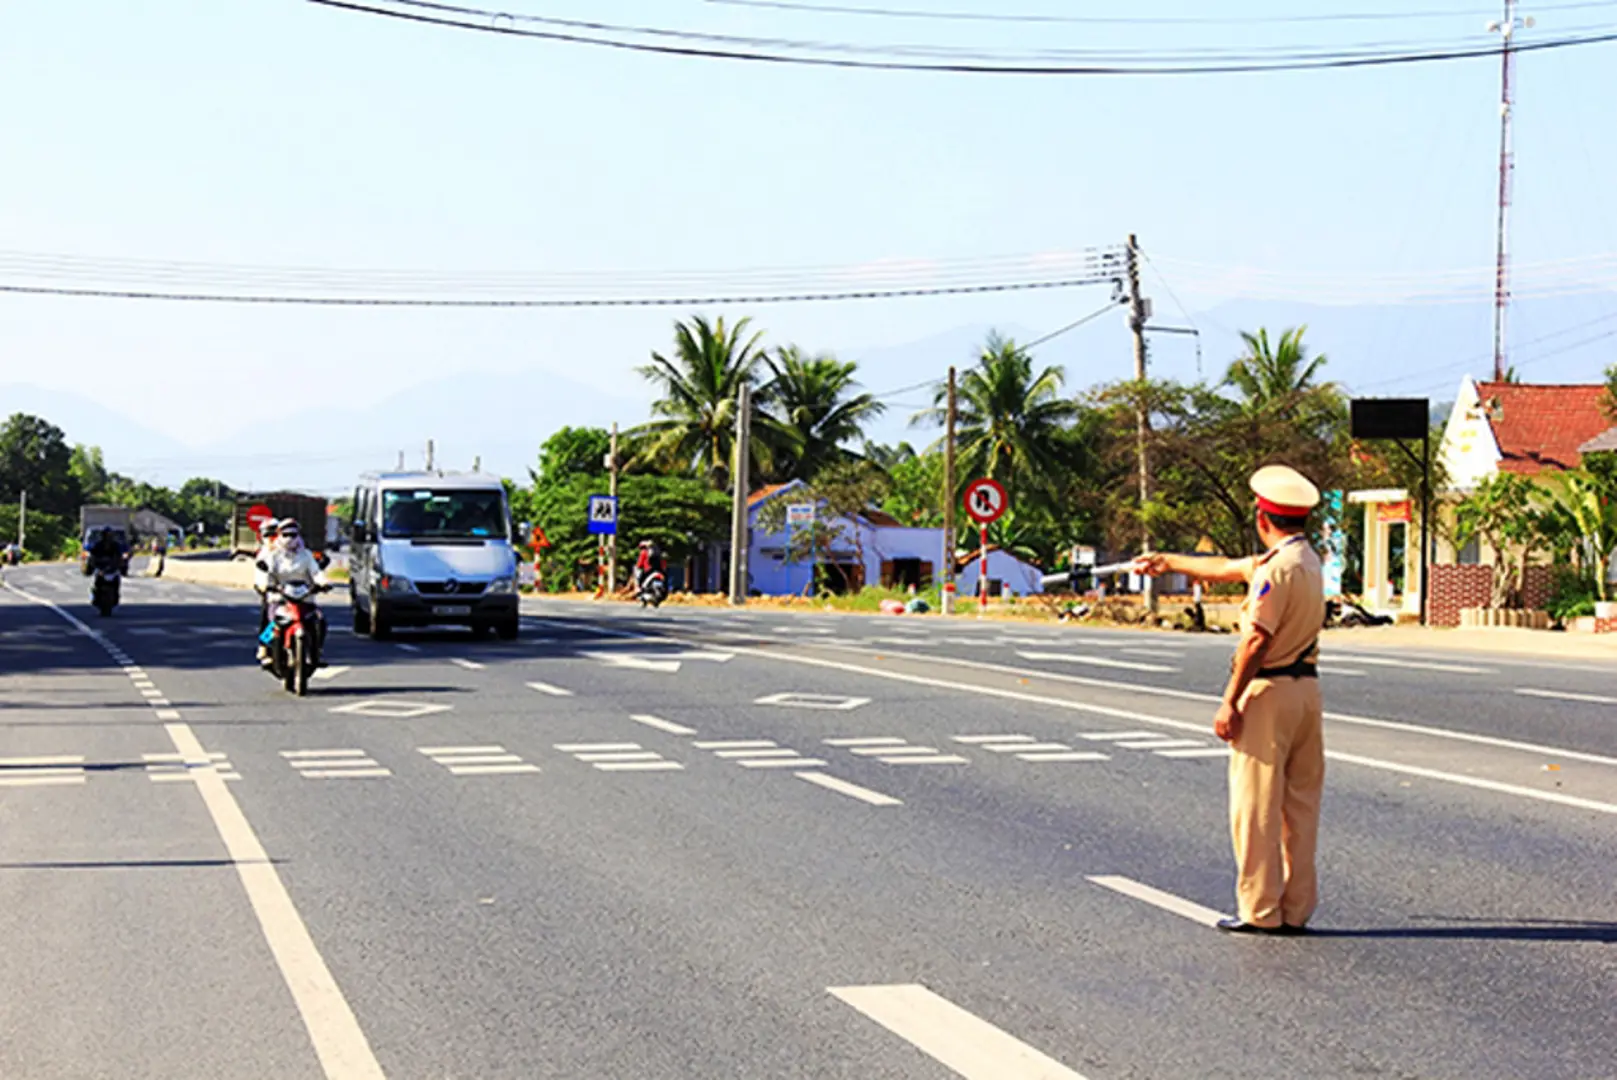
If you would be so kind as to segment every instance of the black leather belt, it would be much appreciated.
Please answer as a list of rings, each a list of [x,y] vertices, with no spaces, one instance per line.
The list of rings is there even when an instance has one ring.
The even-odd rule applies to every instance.
[[[1262,668],[1256,674],[1255,678],[1271,679],[1283,677],[1298,678],[1317,678],[1318,674],[1317,664],[1299,659],[1288,665],[1277,667]]]

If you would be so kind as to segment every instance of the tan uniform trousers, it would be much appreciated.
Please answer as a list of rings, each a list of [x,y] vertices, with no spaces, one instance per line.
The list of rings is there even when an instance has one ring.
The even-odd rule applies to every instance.
[[[1268,927],[1305,924],[1315,909],[1318,893],[1315,857],[1325,767],[1320,684],[1317,678],[1254,679],[1241,701],[1242,727],[1231,757],[1229,772],[1231,832],[1238,873],[1237,890],[1238,916],[1249,924]]]

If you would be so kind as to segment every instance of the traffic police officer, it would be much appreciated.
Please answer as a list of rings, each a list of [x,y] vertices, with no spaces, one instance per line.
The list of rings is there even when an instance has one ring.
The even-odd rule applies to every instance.
[[[1137,559],[1135,569],[1152,576],[1175,571],[1205,581],[1246,581],[1249,586],[1240,621],[1241,636],[1213,730],[1232,747],[1229,775],[1231,831],[1237,867],[1237,914],[1218,923],[1221,931],[1294,935],[1303,931],[1317,904],[1316,845],[1325,766],[1322,727],[1322,702],[1317,675],[1318,639],[1325,612],[1321,563],[1306,536],[1307,518],[1320,499],[1316,485],[1288,466],[1272,465],[1258,469],[1249,482],[1257,501],[1256,528],[1266,552],[1251,558],[1149,554]]]

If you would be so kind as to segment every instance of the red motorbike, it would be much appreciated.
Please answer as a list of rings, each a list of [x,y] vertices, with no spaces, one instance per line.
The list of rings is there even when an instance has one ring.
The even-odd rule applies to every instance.
[[[325,619],[312,599],[315,594],[329,590],[329,586],[321,586],[292,581],[275,590],[279,598],[273,604],[268,622],[260,639],[269,649],[268,670],[282,683],[288,692],[303,696],[307,693],[309,678],[320,665],[325,632]]]

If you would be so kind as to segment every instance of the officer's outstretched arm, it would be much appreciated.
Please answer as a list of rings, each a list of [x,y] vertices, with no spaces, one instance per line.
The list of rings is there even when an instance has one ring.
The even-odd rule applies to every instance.
[[[1244,582],[1250,580],[1255,561],[1250,558],[1233,559],[1221,556],[1154,553],[1138,557],[1134,564],[1135,571],[1154,577],[1166,573],[1181,573],[1199,580],[1209,582]]]

